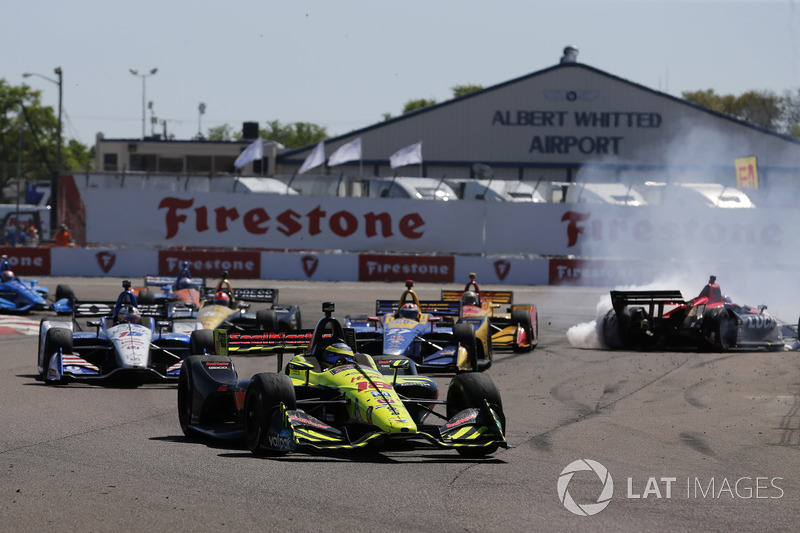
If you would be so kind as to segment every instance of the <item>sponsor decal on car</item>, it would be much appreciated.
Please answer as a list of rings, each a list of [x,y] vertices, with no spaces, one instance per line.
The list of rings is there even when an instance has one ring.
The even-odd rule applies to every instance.
[[[451,429],[458,426],[473,422],[477,417],[477,411],[474,411],[456,420],[446,423],[444,426],[445,429]]]

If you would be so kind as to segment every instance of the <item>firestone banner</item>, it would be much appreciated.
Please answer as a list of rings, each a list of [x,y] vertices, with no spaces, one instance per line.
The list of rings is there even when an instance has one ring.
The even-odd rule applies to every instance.
[[[467,201],[443,202],[407,199],[351,198],[223,193],[178,193],[173,191],[86,189],[82,191],[87,215],[87,241],[114,245],[173,248],[184,247],[243,248],[267,251],[327,251],[437,254],[554,256],[599,259],[666,261],[695,260],[768,261],[795,264],[795,250],[799,250],[800,211],[785,209],[729,209],[682,206],[621,206],[585,203],[551,203],[545,204]]]

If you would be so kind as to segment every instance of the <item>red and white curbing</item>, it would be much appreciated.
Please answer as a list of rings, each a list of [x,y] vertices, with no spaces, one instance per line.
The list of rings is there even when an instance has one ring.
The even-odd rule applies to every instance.
[[[38,335],[39,329],[40,321],[18,316],[0,316],[0,335],[15,335],[19,334],[30,335]]]

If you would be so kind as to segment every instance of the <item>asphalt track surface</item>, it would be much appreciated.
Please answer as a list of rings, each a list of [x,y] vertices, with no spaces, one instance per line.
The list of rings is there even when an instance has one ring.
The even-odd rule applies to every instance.
[[[573,347],[565,334],[571,326],[593,320],[598,300],[606,291],[600,289],[514,286],[515,301],[538,304],[541,344],[530,354],[496,353],[490,373],[500,389],[508,422],[507,438],[515,447],[481,460],[464,459],[451,450],[420,450],[328,455],[299,453],[277,458],[256,457],[240,445],[188,440],[178,426],[175,385],[146,385],[132,390],[75,384],[50,388],[36,379],[36,335],[0,334],[0,531],[217,531],[225,529],[311,531],[385,530],[390,531],[797,531],[800,520],[800,355],[796,352],[766,353],[630,353]],[[274,282],[258,280],[237,285],[279,287],[281,302],[300,304],[307,328],[319,318],[322,299],[337,302],[337,315],[372,313],[375,299],[399,297],[403,284],[383,284]],[[120,279],[44,278],[42,284],[70,283],[79,298],[114,299],[120,288]],[[561,474],[569,464],[585,458],[603,466],[613,482],[613,496],[603,510],[581,517],[562,504],[557,483],[573,509],[594,511],[606,485],[593,470]],[[240,377],[276,368],[273,357],[235,358]],[[417,287],[421,298],[436,298],[440,287],[422,284]],[[443,396],[450,377],[439,376]]]

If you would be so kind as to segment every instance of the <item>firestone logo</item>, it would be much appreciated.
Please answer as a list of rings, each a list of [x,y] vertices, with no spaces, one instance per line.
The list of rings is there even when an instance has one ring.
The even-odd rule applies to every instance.
[[[566,509],[575,514],[581,516],[589,516],[597,514],[607,507],[610,502],[613,495],[613,481],[611,476],[603,465],[595,461],[588,459],[581,459],[573,462],[563,469],[559,477],[557,487],[559,498]],[[574,501],[568,490],[568,486],[572,480],[574,474],[579,471],[592,471],[596,473],[603,485],[602,490],[595,504],[579,504]]]

